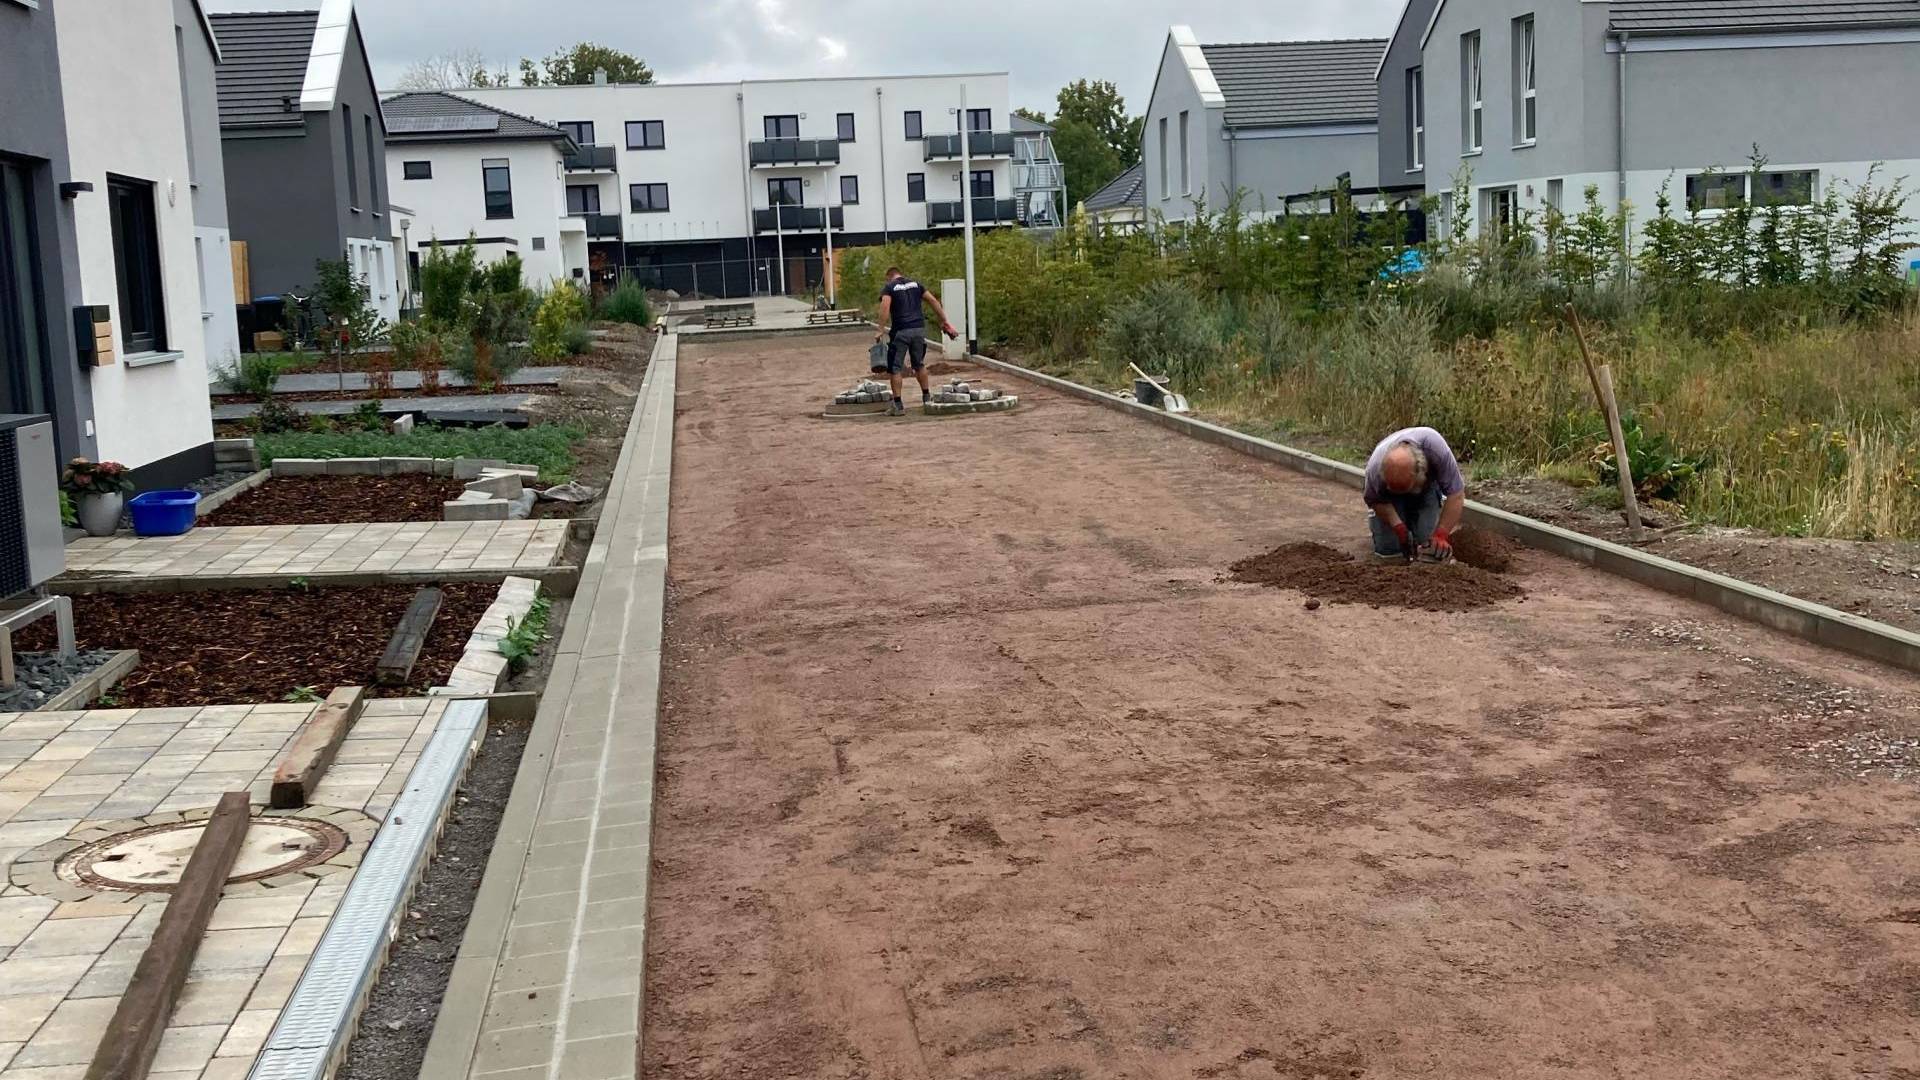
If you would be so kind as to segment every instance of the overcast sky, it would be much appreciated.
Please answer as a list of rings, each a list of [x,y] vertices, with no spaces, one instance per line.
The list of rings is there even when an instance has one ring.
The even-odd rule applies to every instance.
[[[541,56],[584,39],[636,53],[653,67],[659,81],[713,81],[813,75],[873,75],[1005,70],[1011,73],[1013,104],[1052,110],[1055,90],[1076,78],[1110,79],[1119,85],[1134,113],[1143,110],[1168,26],[1190,24],[1203,42],[1389,36],[1402,0],[966,0],[959,4],[886,0],[414,0],[357,0],[356,6],[381,88],[388,88],[415,59],[453,48],[472,47],[510,69],[521,55]],[[302,7],[301,0],[206,0],[212,11]],[[941,25],[934,12],[964,11],[956,25]]]

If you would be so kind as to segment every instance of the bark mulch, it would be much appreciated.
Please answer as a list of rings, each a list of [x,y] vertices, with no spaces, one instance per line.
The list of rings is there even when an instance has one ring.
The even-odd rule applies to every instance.
[[[477,396],[512,393],[531,393],[541,391],[547,384],[529,383],[513,385],[503,383],[491,388],[468,386],[444,386],[433,388],[391,389],[383,392],[365,388],[277,392],[272,395],[273,400],[283,403],[414,399]],[[260,399],[256,395],[241,393],[211,394],[212,403],[217,405],[258,403]]]
[[[1229,568],[1232,580],[1300,591],[1313,600],[1443,612],[1460,612],[1524,596],[1522,588],[1489,572],[1470,565],[1361,561],[1323,544],[1297,541],[1235,563]]]
[[[302,686],[324,695],[339,686],[365,686],[377,697],[412,697],[447,681],[479,619],[498,594],[497,584],[442,584],[444,602],[406,687],[375,687],[375,667],[418,587],[410,585],[75,596],[75,628],[82,649],[138,649],[140,664],[111,694],[114,707],[137,708],[279,702]],[[35,623],[15,639],[20,649],[51,649],[52,630]]]
[[[444,503],[458,498],[465,486],[457,480],[416,474],[393,476],[332,476],[276,478],[237,498],[199,520],[201,525],[218,527],[277,525],[391,523],[443,520]]]

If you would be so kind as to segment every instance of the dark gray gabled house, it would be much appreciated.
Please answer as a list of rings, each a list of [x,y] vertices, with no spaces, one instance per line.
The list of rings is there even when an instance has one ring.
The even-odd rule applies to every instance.
[[[385,123],[352,0],[322,0],[319,10],[215,14],[213,22],[225,60],[219,71],[219,101],[229,209],[233,240],[245,243],[248,292],[256,298],[312,286],[316,260],[347,258],[368,284],[375,304],[389,320],[398,316],[400,300],[385,173]]]

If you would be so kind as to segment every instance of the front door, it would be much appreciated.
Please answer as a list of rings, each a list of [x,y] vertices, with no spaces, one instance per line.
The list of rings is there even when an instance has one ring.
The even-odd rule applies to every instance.
[[[47,312],[41,286],[35,239],[31,175],[25,167],[0,159],[0,413],[48,413]]]

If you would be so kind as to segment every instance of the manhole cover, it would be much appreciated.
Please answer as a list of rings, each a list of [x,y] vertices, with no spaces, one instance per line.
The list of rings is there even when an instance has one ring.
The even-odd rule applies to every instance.
[[[59,876],[94,888],[141,892],[169,891],[178,884],[205,826],[205,821],[189,821],[147,827],[100,839],[77,848],[59,861]],[[263,817],[252,820],[228,882],[247,882],[296,871],[322,862],[343,851],[349,840],[341,829],[325,821],[291,817]]]

